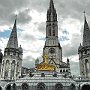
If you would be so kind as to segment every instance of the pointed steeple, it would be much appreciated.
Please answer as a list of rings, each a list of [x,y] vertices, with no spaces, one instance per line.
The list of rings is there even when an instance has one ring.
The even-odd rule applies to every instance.
[[[54,5],[53,0],[50,0],[50,7],[49,8],[53,10],[54,9]]]
[[[49,8],[47,12],[47,21],[57,21],[57,17],[56,8],[55,10],[53,0],[50,0],[50,3]]]
[[[89,26],[86,19],[85,10],[84,13],[84,25],[83,38],[83,46],[90,46],[90,31]]]
[[[6,48],[16,48],[17,49],[18,48],[18,44],[17,33],[17,28],[16,24],[17,20],[17,16],[16,16],[14,24],[10,37]]]

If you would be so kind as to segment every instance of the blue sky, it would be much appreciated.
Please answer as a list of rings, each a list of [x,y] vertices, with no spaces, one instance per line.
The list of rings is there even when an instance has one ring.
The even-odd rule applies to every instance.
[[[0,32],[0,37],[5,38],[9,38],[11,31],[9,30],[4,30],[4,32]]]

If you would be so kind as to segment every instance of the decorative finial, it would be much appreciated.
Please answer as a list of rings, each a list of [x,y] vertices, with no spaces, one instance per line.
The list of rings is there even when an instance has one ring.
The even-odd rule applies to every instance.
[[[17,15],[15,15],[15,20],[13,28],[17,28],[16,27]]]
[[[83,14],[84,12],[84,18],[86,21],[86,12],[84,10]]]
[[[85,17],[85,13],[86,13],[85,11],[83,12],[84,14]]]

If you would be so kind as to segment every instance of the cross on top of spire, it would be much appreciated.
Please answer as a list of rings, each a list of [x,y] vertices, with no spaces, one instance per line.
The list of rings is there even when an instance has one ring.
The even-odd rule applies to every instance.
[[[83,14],[84,12],[84,18],[86,22],[86,12],[84,10]]]
[[[16,27],[17,15],[15,15],[15,20],[13,28],[17,28]]]

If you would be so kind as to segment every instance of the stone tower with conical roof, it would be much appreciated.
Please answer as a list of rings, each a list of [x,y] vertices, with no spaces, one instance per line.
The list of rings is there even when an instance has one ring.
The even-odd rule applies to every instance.
[[[48,63],[51,64],[55,65],[58,69],[60,64],[61,64],[62,60],[62,49],[59,42],[58,37],[58,26],[57,15],[56,10],[54,6],[53,0],[50,0],[49,10],[48,8],[47,12],[47,16],[46,27],[46,38],[45,45],[43,49],[43,53],[45,51],[46,54],[48,58]]]
[[[90,78],[90,31],[89,26],[86,19],[85,12],[84,14],[84,24],[83,37],[83,43],[81,44],[80,42],[80,45],[78,49],[79,58],[80,68],[80,73],[81,77],[88,78]]]
[[[4,55],[2,60],[1,73],[1,78],[7,80],[15,80],[15,79],[20,77],[18,76],[21,76],[22,60],[23,50],[21,47],[21,44],[19,48],[18,46],[18,42],[17,33],[17,27],[16,23],[17,19],[16,17],[15,21],[11,34],[6,47],[4,51]]]

